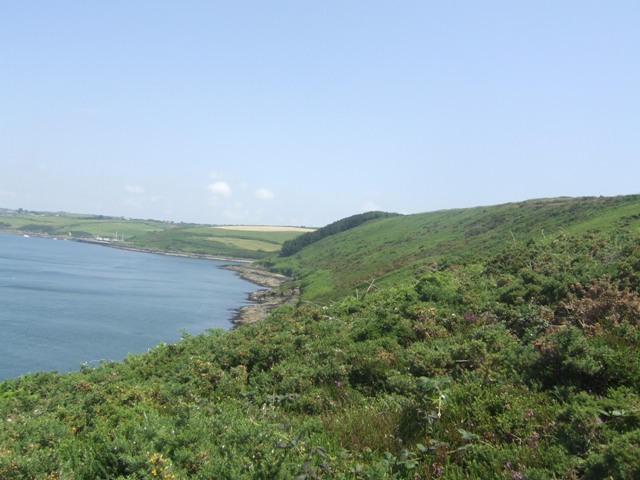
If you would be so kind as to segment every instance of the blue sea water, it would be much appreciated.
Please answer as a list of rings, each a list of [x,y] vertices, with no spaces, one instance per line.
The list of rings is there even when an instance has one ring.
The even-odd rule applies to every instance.
[[[0,380],[31,372],[55,370],[62,372],[79,368],[82,363],[95,364],[103,360],[121,360],[130,353],[141,353],[161,342],[172,343],[179,341],[183,332],[198,334],[210,328],[228,329],[235,309],[248,303],[247,296],[256,286],[219,267],[228,262],[168,256],[136,252],[77,242],[0,234]]]

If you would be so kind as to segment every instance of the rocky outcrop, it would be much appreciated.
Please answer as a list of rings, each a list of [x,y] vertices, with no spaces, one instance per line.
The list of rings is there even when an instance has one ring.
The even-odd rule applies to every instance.
[[[274,273],[262,268],[251,265],[227,265],[222,268],[236,272],[241,278],[266,288],[253,292],[249,296],[249,300],[256,303],[240,307],[231,322],[237,326],[250,323],[264,319],[276,308],[285,305],[294,305],[298,297],[299,291],[296,287],[288,288],[283,288],[282,285],[291,279],[281,274]]]

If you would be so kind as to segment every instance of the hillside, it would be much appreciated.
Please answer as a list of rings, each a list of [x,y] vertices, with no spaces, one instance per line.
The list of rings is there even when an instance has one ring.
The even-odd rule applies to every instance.
[[[301,249],[328,237],[354,228],[372,220],[396,216],[399,214],[377,211],[373,211],[360,214],[353,215],[337,221],[313,231],[305,233],[293,239],[285,241],[282,246],[280,253],[280,257],[288,257],[300,251]]]
[[[228,258],[255,259],[264,258],[280,251],[282,244],[312,229],[296,227],[272,227],[218,226],[178,223],[83,214],[77,214],[62,212],[32,212],[32,211],[0,209],[0,230],[22,233],[93,242],[119,247],[145,249],[161,252],[189,254]]]
[[[225,332],[214,330],[116,362],[61,375],[54,372],[33,374],[0,383],[0,479],[160,478],[193,479],[463,479],[640,479],[640,198],[632,196],[602,199],[559,199],[378,219],[318,241],[285,260],[273,256],[268,262],[297,275],[306,295],[297,307],[282,307],[265,320]]]
[[[486,256],[513,245],[521,245],[533,240],[540,241],[568,234],[640,231],[640,195],[631,196],[540,199],[494,206],[440,211],[378,219],[320,241],[287,258],[271,258],[261,263],[288,275],[296,275],[302,290],[303,300],[324,302],[366,290],[373,282],[378,286],[390,285],[396,282],[414,279],[438,265]]]

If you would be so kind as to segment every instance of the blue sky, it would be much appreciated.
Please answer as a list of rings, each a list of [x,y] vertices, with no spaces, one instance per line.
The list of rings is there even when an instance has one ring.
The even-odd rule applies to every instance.
[[[26,0],[0,2],[0,207],[64,211],[215,224],[268,224],[320,226],[349,215],[371,210],[412,213],[557,196],[640,194],[640,3],[636,1],[355,1],[113,1]]]

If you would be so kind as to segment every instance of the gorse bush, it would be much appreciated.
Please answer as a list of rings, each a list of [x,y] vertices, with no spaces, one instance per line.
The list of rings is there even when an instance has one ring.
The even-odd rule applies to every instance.
[[[185,337],[176,345],[159,345],[148,353],[67,374],[39,373],[0,383],[0,479],[130,478],[381,479],[488,479],[561,479],[640,478],[640,303],[638,278],[639,238],[588,235],[513,246],[491,258],[445,263],[417,275],[414,281],[355,295],[327,305],[306,304],[279,309],[266,320],[227,332],[216,331]]]

